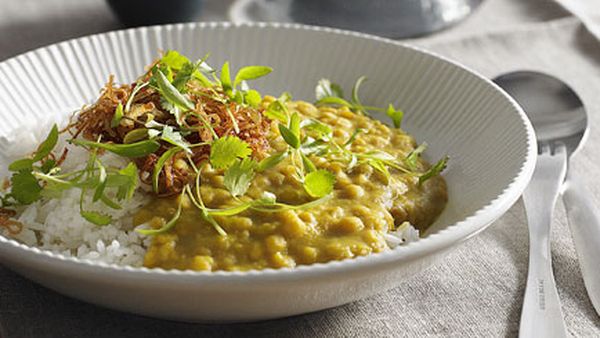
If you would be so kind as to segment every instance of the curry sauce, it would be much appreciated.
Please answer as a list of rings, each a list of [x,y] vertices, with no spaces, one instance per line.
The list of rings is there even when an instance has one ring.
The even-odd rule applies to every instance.
[[[291,267],[367,255],[389,249],[383,235],[407,221],[420,230],[425,230],[440,214],[447,201],[446,183],[441,176],[433,177],[420,185],[418,177],[390,167],[389,177],[365,163],[349,169],[346,164],[313,155],[312,160],[318,169],[325,169],[335,174],[336,182],[332,196],[321,204],[302,209],[267,212],[250,209],[234,216],[214,217],[228,235],[223,236],[201,217],[200,211],[194,207],[186,196],[154,199],[134,216],[134,225],[146,224],[154,228],[159,228],[176,213],[179,203],[182,202],[182,212],[176,227],[167,232],[156,235],[147,251],[144,262],[145,267],[159,267],[167,269],[218,270],[242,270]],[[303,117],[313,118],[332,127],[334,141],[344,143],[358,127],[361,131],[351,145],[352,150],[362,152],[381,150],[398,158],[404,158],[417,147],[414,138],[399,129],[392,129],[372,118],[356,114],[345,108],[317,107],[305,102],[292,102],[287,105]],[[223,170],[216,170],[206,163],[202,169],[200,191],[206,206],[212,208],[229,208],[251,198],[259,198],[266,192],[274,194],[278,200],[291,205],[306,203],[312,200],[295,177],[296,166],[287,159],[274,167],[256,174],[246,194],[236,199],[223,186]],[[285,147],[274,122],[269,133],[271,151],[275,152]],[[416,164],[420,170],[428,170],[429,164],[419,158]],[[265,105],[274,98],[265,98]]]

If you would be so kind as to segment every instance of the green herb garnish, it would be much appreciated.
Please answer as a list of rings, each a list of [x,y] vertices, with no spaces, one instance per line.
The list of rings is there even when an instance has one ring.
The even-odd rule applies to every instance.
[[[123,117],[123,113],[124,109],[122,104],[119,102],[115,110],[115,112],[111,121],[111,126],[112,128],[116,128],[120,123]]]
[[[169,103],[175,107],[185,111],[194,109],[194,104],[190,101],[175,87],[171,83],[167,78],[162,71],[158,70],[155,74],[155,78],[161,97],[165,99]]]
[[[426,150],[428,144],[424,143],[423,143],[416,148],[408,154],[404,161],[408,167],[412,170],[417,170],[417,162],[422,153]]]
[[[141,234],[146,235],[155,235],[167,232],[176,225],[181,215],[182,210],[183,206],[183,199],[185,198],[185,194],[186,190],[184,190],[179,197],[178,207],[175,213],[171,219],[164,224],[161,228],[157,229],[141,229],[137,228],[136,231]]]
[[[159,192],[159,176],[166,162],[172,158],[177,153],[181,151],[181,148],[173,147],[168,150],[161,155],[154,166],[152,178],[154,192]]]
[[[236,75],[234,80],[233,87],[237,87],[242,81],[253,80],[267,75],[272,72],[273,69],[271,67],[261,66],[248,66],[240,69]]]
[[[281,163],[284,159],[288,157],[289,153],[286,151],[282,151],[284,152],[279,152],[272,155],[266,158],[265,158],[259,162],[256,171],[261,172],[276,166],[277,164]]]
[[[270,119],[278,121],[284,124],[288,124],[288,113],[287,108],[284,103],[278,99],[269,104],[268,108],[265,110],[264,115]]]
[[[93,211],[82,211],[84,210],[80,211],[81,216],[89,222],[94,224],[97,225],[102,226],[110,224],[112,221],[112,217],[109,215]]]
[[[148,129],[144,128],[140,128],[129,131],[123,138],[123,143],[125,144],[129,144],[141,141],[147,139],[149,136]]]
[[[315,95],[318,100],[328,97],[334,97],[343,98],[344,96],[342,88],[338,84],[334,83],[327,79],[319,80],[315,90]]]
[[[324,197],[332,192],[334,186],[335,180],[335,176],[330,172],[326,170],[316,170],[306,175],[304,179],[304,187],[308,194],[313,197],[318,198]]]
[[[126,157],[133,158],[145,156],[154,152],[160,147],[159,143],[153,140],[149,140],[137,142],[129,144],[123,144],[103,143],[77,139],[71,139],[70,142],[77,145],[86,146],[93,148],[98,148],[106,150],[114,153],[121,156]]]
[[[40,161],[50,154],[55,147],[58,141],[59,131],[58,133],[58,128],[56,124],[54,124],[49,134],[45,140],[41,143],[36,152],[33,158],[34,162]]]
[[[420,176],[419,177],[419,184],[422,184],[429,179],[433,177],[438,175],[446,168],[448,160],[448,156],[446,156],[440,160],[435,164],[425,173]]]
[[[30,204],[36,201],[40,198],[41,194],[42,188],[35,177],[31,172],[25,171],[19,171],[11,176],[11,196],[21,204]]]
[[[395,128],[400,128],[404,114],[401,110],[396,110],[392,104],[389,104],[388,108],[386,111],[386,115],[392,119],[393,124]]]
[[[252,152],[248,144],[236,136],[225,136],[227,137],[220,138],[214,141],[211,146],[210,158],[210,162],[213,167],[217,169],[225,169],[231,166],[238,159],[243,159],[249,156]]]
[[[237,197],[245,194],[249,187],[251,182],[255,175],[255,171],[257,164],[255,161],[247,157],[241,160],[237,160],[225,171],[224,178],[224,185],[231,194],[232,196]]]

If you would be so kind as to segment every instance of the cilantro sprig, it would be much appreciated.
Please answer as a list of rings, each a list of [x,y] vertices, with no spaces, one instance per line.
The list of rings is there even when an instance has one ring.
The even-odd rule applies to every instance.
[[[105,225],[112,222],[112,218],[106,214],[84,209],[85,202],[88,191],[92,192],[92,203],[100,202],[109,207],[115,209],[121,208],[119,201],[131,199],[138,184],[137,169],[136,165],[132,162],[122,169],[103,166],[97,155],[97,149],[102,148],[108,150],[115,149],[99,147],[97,142],[82,143],[91,147],[90,156],[84,169],[68,172],[64,172],[57,166],[52,153],[58,142],[59,133],[57,125],[54,125],[47,137],[40,145],[32,157],[18,160],[9,165],[9,169],[14,172],[11,178],[11,192],[3,198],[4,203],[9,196],[15,203],[25,205],[33,203],[43,197],[58,197],[67,189],[80,189],[80,212],[82,217],[88,221],[98,225]]]
[[[372,112],[384,112],[392,121],[395,128],[400,128],[404,113],[400,110],[396,109],[392,104],[388,105],[387,109],[371,106],[363,105],[359,97],[359,91],[361,86],[367,79],[364,75],[358,78],[353,87],[350,101],[345,99],[341,87],[327,79],[321,79],[318,83],[315,92],[317,101],[314,103],[318,106],[326,105],[347,107],[354,112],[363,115],[368,115]]]
[[[391,176],[388,168],[393,168],[408,174],[419,178],[419,185],[431,178],[441,173],[447,166],[448,156],[444,157],[431,167],[428,171],[420,174],[417,170],[417,160],[426,148],[426,144],[422,144],[410,153],[402,160],[397,159],[387,153],[380,151],[361,153],[352,152],[348,148],[362,131],[361,129],[356,129],[352,135],[343,146],[338,145],[329,137],[322,137],[318,140],[320,144],[314,148],[321,152],[325,149],[331,153],[339,155],[344,159],[350,169],[358,164],[363,163],[370,165],[371,167],[381,173],[389,180]],[[362,84],[367,80],[365,76],[358,78],[352,89],[352,93],[350,101],[344,99],[342,87],[326,79],[321,79],[318,83],[315,92],[317,100],[315,104],[318,106],[326,105],[347,107],[356,113],[368,115],[370,111],[383,112],[391,119],[395,128],[401,128],[402,122],[404,115],[403,111],[397,109],[390,103],[386,109],[377,107],[363,105],[359,97],[359,90]]]

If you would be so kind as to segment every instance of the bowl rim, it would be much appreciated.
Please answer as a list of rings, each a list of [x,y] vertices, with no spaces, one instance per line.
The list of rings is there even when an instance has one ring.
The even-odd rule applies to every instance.
[[[249,23],[214,22],[193,22],[141,27],[110,31],[67,40],[37,48],[2,61],[4,63],[39,52],[51,46],[65,45],[73,41],[80,41],[103,35],[127,33],[133,31],[208,28],[228,29],[233,28],[260,28],[320,32],[371,40],[413,50],[425,56],[438,59],[469,73],[493,88],[508,101],[521,119],[526,133],[527,141],[527,153],[516,177],[505,187],[501,193],[484,206],[465,218],[417,241],[375,254],[337,261],[277,269],[269,268],[261,270],[235,271],[217,271],[167,270],[160,268],[135,267],[104,263],[60,254],[47,250],[28,246],[17,241],[0,235],[0,252],[5,252],[9,256],[19,256],[21,264],[44,264],[45,268],[61,271],[74,271],[72,269],[87,273],[132,279],[142,278],[158,282],[195,283],[199,281],[215,285],[225,283],[245,284],[260,281],[295,281],[301,276],[305,278],[330,276],[336,274],[362,272],[402,261],[411,261],[423,256],[449,248],[474,236],[483,230],[507,211],[519,198],[532,176],[537,156],[537,148],[534,130],[528,118],[517,102],[498,86],[480,73],[444,56],[407,43],[363,33],[333,28],[290,23],[255,22]]]

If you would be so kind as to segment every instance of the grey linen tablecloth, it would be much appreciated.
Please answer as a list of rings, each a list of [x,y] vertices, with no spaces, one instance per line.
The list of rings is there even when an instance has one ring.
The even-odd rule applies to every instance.
[[[524,209],[520,200],[499,220],[483,233],[458,248],[440,263],[394,289],[370,298],[330,310],[289,318],[256,323],[221,325],[198,325],[156,320],[104,309],[59,295],[27,280],[0,266],[0,337],[185,337],[208,336],[313,336],[340,337],[439,336],[474,337],[517,336],[527,270],[528,240]],[[512,70],[529,69],[547,72],[565,80],[581,95],[590,114],[592,131],[586,147],[575,159],[573,168],[585,177],[596,201],[600,201],[600,153],[600,43],[573,17],[551,1],[488,0],[468,21],[443,33],[411,42],[457,60],[490,77]],[[51,0],[47,1],[1,0],[0,5],[0,60],[32,48],[67,38],[118,28],[116,21],[102,1]],[[563,209],[559,202],[553,230],[552,253],[557,284],[569,333],[576,337],[600,336],[600,320],[587,297]],[[220,18],[227,2],[211,3],[203,18]],[[593,13],[586,11],[590,15],[588,23],[595,23]]]

